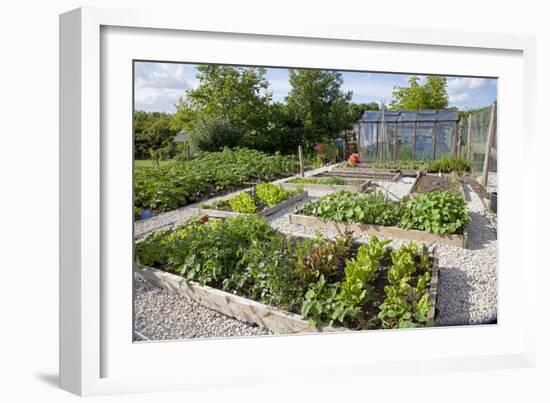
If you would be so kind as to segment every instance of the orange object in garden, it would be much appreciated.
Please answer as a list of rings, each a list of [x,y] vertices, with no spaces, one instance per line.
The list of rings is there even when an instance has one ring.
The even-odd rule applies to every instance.
[[[348,161],[351,165],[354,165],[360,162],[359,157],[360,156],[356,153],[353,153],[349,156]]]

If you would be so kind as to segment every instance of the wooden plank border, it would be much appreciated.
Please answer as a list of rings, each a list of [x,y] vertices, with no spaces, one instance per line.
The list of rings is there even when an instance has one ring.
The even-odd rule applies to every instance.
[[[185,280],[174,274],[150,267],[137,267],[133,270],[139,277],[159,287],[199,303],[203,306],[244,322],[253,323],[277,333],[282,334],[331,332],[342,332],[351,330],[342,327],[322,326],[312,326],[296,314],[280,310],[270,306],[208,286],[202,286],[197,283]]]
[[[286,189],[296,189],[300,187],[305,190],[320,191],[340,191],[363,192],[367,188],[369,181],[365,180],[357,185],[333,185],[306,183],[301,183],[303,184],[285,182],[280,184],[280,186]]]
[[[302,200],[308,196],[308,192],[302,192],[272,207],[268,208],[254,214],[261,216],[266,217],[275,213],[285,208],[290,206],[295,203]],[[241,213],[229,211],[217,210],[212,209],[198,208],[198,215],[206,215],[210,217],[221,218],[226,218],[247,215],[246,213]]]
[[[205,307],[244,322],[253,323],[279,334],[320,333],[348,332],[352,330],[343,327],[325,326],[312,326],[299,315],[272,307],[231,293],[207,286],[202,286],[195,282],[185,280],[174,274],[150,267],[140,267],[136,266],[134,270],[136,274],[140,278],[177,295],[194,301]],[[427,316],[429,320],[435,321],[437,300],[439,265],[438,255],[432,252],[432,268],[429,292],[429,299],[432,304]]]
[[[433,257],[432,264],[432,268],[430,284],[429,293],[429,299],[432,304],[428,312],[427,317],[428,320],[435,321],[436,312],[437,306],[437,299],[439,276],[439,258],[438,253],[432,250]]]
[[[350,230],[357,234],[374,235],[394,238],[407,239],[430,243],[435,242],[443,243],[457,247],[465,248],[467,240],[467,232],[465,228],[464,234],[439,234],[423,231],[411,229],[403,229],[398,227],[369,224],[352,224],[343,222],[329,221],[323,221],[316,217],[297,214],[291,214],[288,221],[292,224],[304,225],[311,228],[335,230],[342,233],[346,230]]]

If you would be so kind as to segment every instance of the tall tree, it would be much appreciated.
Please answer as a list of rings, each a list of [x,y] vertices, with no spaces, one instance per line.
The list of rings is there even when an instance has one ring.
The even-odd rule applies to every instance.
[[[266,71],[262,68],[247,68],[212,65],[200,65],[197,69],[197,77],[199,84],[197,88],[187,90],[185,99],[180,100],[173,124],[193,133],[198,122],[202,125],[208,120],[222,119],[242,134],[242,141],[243,145],[253,146],[259,134],[266,130],[268,123],[268,109],[273,94],[268,90],[269,83],[265,77]]]
[[[349,106],[350,113],[351,115],[351,119],[355,122],[359,120],[365,111],[370,110],[376,110],[374,111],[380,110],[380,105],[376,102],[371,102],[369,103],[350,103]]]
[[[428,76],[425,83],[421,85],[419,76],[411,76],[409,80],[409,87],[395,87],[392,94],[393,100],[389,103],[389,108],[395,110],[399,109],[404,110],[435,109],[445,109],[448,105],[447,82],[445,77],[435,76]]]
[[[341,73],[331,71],[315,70],[305,70],[289,69],[289,81],[292,89],[286,99],[289,112],[293,117],[301,122],[301,141],[310,145],[316,142],[336,137],[341,131],[347,129],[351,123],[348,105],[352,97],[352,92],[343,92],[341,88],[343,83],[343,79]]]

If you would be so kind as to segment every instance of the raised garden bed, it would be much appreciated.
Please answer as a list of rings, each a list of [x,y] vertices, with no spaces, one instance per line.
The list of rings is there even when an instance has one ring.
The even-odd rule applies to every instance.
[[[263,183],[255,186],[251,191],[243,192],[228,199],[215,201],[209,204],[203,203],[198,210],[199,214],[213,217],[224,218],[237,216],[245,214],[254,214],[265,217],[273,214],[307,197],[307,193],[300,190],[285,190],[281,186],[270,183]]]
[[[182,280],[180,276],[149,267],[136,267],[135,271],[137,275],[155,285],[172,292],[180,296],[188,298],[208,308],[244,322],[253,323],[277,333],[284,334],[322,332],[348,331],[344,327],[323,326],[312,326],[305,320],[301,319],[300,315],[281,310],[228,292],[207,286],[202,286],[195,282]]]
[[[327,228],[342,231],[348,229],[360,234],[374,235],[379,234],[390,237],[396,237],[427,242],[442,242],[456,246],[465,247],[467,238],[465,234],[466,227],[470,219],[464,197],[454,192],[440,191],[419,195],[413,198],[406,198],[398,202],[388,200],[384,193],[377,191],[362,194],[347,192],[335,192],[310,201],[300,206],[294,214],[290,216],[290,222],[315,228]]]
[[[308,196],[308,192],[301,192],[282,202],[272,207],[267,207],[253,214],[266,217],[275,213],[296,203],[297,202],[302,200]],[[246,214],[232,211],[224,210],[220,210],[209,208],[198,208],[198,215],[206,215],[212,217],[223,218],[239,216]]]
[[[334,221],[324,221],[316,217],[298,214],[290,214],[289,219],[291,224],[303,225],[311,228],[322,229],[335,230],[339,232],[350,231],[358,235],[372,235],[395,238],[414,240],[429,243],[434,242],[438,242],[458,247],[465,248],[467,240],[467,232],[465,229],[463,234],[440,234],[411,229],[405,229],[393,226],[387,226],[371,224],[356,224]]]
[[[401,175],[401,171],[379,170],[366,169],[356,168],[333,168],[332,170],[324,173],[324,175],[331,176],[343,176],[353,178],[362,178],[366,179],[377,180],[396,181]]]
[[[191,299],[209,308],[244,321],[252,322],[278,333],[324,332],[405,327],[432,326],[435,313],[438,262],[433,249],[413,243],[405,244],[396,249],[387,246],[389,242],[372,237],[364,244],[356,242],[351,233],[345,233],[332,240],[318,237],[308,238],[288,236],[272,228],[265,219],[251,215],[203,221],[198,218],[192,222],[182,226],[152,234],[135,245],[136,273],[148,281]]]
[[[464,198],[464,192],[461,180],[460,180],[456,174],[442,174],[442,176],[435,174],[428,174],[421,171],[418,178],[411,189],[411,194],[422,194],[437,191],[455,191],[460,193]]]
[[[324,174],[320,174],[303,178],[297,178],[293,180],[287,181],[280,184],[284,189],[294,189],[315,190],[328,191],[332,190],[337,191],[346,190],[344,191],[362,192],[368,187],[368,180],[335,176],[327,176]],[[338,179],[338,181],[332,180],[334,179]]]
[[[183,280],[180,276],[150,267],[139,267],[135,266],[135,274],[154,285],[196,302],[205,307],[241,321],[255,324],[279,334],[316,333],[321,332],[325,333],[351,331],[344,327],[312,325],[307,321],[302,319],[300,315],[285,311],[218,289],[201,285],[195,282]],[[428,321],[435,321],[438,286],[439,264],[437,255],[432,252],[432,266],[429,293],[429,298],[431,305],[427,317]]]

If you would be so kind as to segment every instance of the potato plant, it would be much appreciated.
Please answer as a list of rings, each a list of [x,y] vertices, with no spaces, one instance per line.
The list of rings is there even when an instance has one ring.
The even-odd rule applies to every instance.
[[[278,154],[272,155],[253,150],[237,148],[233,150],[225,149],[220,152],[206,152],[198,154],[192,161],[175,161],[164,166],[149,168],[134,168],[134,205],[139,208],[147,209],[157,212],[170,210],[184,206],[204,196],[241,187],[247,181],[263,181],[296,172],[296,160],[292,157]]]

